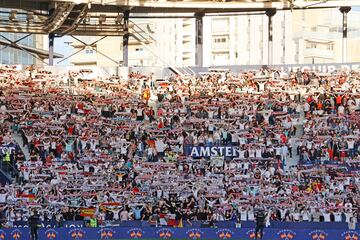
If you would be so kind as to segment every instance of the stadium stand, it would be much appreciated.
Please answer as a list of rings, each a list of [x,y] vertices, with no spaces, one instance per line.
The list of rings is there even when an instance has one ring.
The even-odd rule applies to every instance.
[[[0,115],[1,127],[0,144],[2,185],[0,193],[1,225],[8,227],[25,225],[35,210],[42,222],[53,222],[59,228],[69,221],[82,221],[85,226],[160,227],[251,227],[260,206],[266,211],[266,226],[284,226],[291,221],[291,228],[305,229],[309,227],[355,229],[359,216],[359,147],[360,73],[356,71],[335,71],[329,75],[310,71],[285,73],[278,69],[264,68],[257,71],[244,71],[240,73],[208,73],[200,77],[183,78],[173,75],[166,81],[157,81],[154,76],[130,72],[128,82],[113,76],[105,76],[101,79],[82,80],[83,71],[55,75],[51,71],[30,67],[22,71],[13,66],[3,66],[0,71],[1,75]]]

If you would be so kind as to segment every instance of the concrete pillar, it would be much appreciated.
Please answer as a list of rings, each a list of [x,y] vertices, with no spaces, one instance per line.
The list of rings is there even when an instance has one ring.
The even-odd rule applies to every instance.
[[[196,37],[195,44],[196,48],[195,57],[195,62],[196,66],[202,67],[203,65],[203,20],[204,14],[202,13],[196,13],[195,17],[196,17],[195,29],[196,33]]]
[[[273,63],[273,27],[272,18],[276,13],[276,9],[272,8],[273,9],[266,9],[266,14],[268,17],[268,65],[272,65]]]
[[[123,65],[124,67],[128,67],[128,54],[129,36],[129,27],[128,29],[129,21],[129,17],[130,11],[128,10],[127,9],[124,13],[123,19],[124,21],[124,31],[125,33],[123,37]]]
[[[52,66],[53,66],[54,62],[54,43],[55,37],[54,33],[50,33],[48,36],[49,44],[49,65]]]
[[[211,17],[204,17],[203,20],[203,36],[207,36],[203,38],[203,67],[206,67],[211,66],[212,56],[212,42],[211,23]]]
[[[54,43],[55,37],[54,33],[49,33],[48,38],[49,44],[48,42],[49,52],[49,59],[48,63],[51,67],[54,63]],[[49,18],[50,18],[54,12],[56,6],[53,2],[49,7],[49,14],[48,12]]]
[[[347,62],[347,34],[348,30],[347,23],[347,14],[351,9],[351,7],[340,7],[340,11],[343,15],[343,25],[342,33],[343,31],[342,42],[342,61],[343,63]]]

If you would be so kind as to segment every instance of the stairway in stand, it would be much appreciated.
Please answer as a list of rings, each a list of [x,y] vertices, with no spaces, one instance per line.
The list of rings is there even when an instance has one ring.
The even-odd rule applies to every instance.
[[[17,173],[17,169],[11,166],[5,166],[3,162],[0,168],[0,183],[3,185],[13,182],[15,179],[14,177]],[[26,160],[30,160],[30,152],[28,146],[24,146],[23,141],[21,136],[18,132],[14,131],[12,134],[12,138],[14,142],[18,145],[23,153]],[[14,173],[16,174],[11,174],[11,171]]]
[[[24,155],[26,161],[30,160],[30,153],[29,149],[27,145],[24,146],[24,144],[23,140],[21,136],[18,132],[13,132],[12,137],[13,135],[13,139],[19,146]]]

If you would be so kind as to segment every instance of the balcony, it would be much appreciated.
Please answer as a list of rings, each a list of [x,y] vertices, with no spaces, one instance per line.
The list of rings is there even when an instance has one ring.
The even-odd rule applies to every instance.
[[[214,52],[218,52],[229,51],[229,43],[213,43],[212,47],[212,51]]]
[[[337,32],[318,32],[306,31],[304,32],[300,32],[294,33],[294,39],[302,39],[315,42],[325,43],[329,42],[333,42],[334,39],[339,39],[341,38],[341,34]]]
[[[328,50],[317,48],[306,48],[308,49],[304,49],[304,54],[303,52],[304,57],[311,57],[326,58],[330,59],[334,58],[334,51],[330,50]]]
[[[228,28],[227,30],[225,26],[223,29],[215,30],[213,29],[211,34],[214,36],[225,35],[229,35],[230,32]]]

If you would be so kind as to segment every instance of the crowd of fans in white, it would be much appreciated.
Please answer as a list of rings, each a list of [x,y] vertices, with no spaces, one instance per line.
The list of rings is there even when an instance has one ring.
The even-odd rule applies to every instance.
[[[61,76],[44,70],[29,68],[24,71],[4,65],[0,70],[0,144],[20,142],[22,151],[2,152],[2,166],[16,176],[16,182],[0,187],[1,223],[10,226],[16,221],[26,221],[33,209],[37,209],[42,220],[80,220],[95,216],[101,224],[109,220],[143,220],[155,224],[179,225],[181,221],[189,224],[196,219],[212,222],[237,219],[238,221],[254,220],[254,208],[264,206],[268,211],[268,221],[356,222],[359,216],[360,194],[359,162],[360,90],[360,72],[338,72],[327,74],[304,71],[285,73],[276,69],[263,69],[256,71],[245,71],[238,74],[211,72],[197,78],[191,77],[172,76],[166,81],[156,81],[154,75],[131,73],[126,81],[113,76],[105,79],[84,80],[82,71]],[[184,155],[186,145],[197,146],[240,146],[239,156],[235,158],[212,157],[208,158],[194,158]]]

